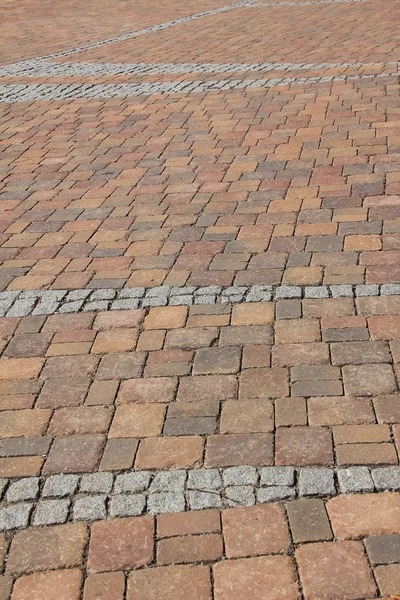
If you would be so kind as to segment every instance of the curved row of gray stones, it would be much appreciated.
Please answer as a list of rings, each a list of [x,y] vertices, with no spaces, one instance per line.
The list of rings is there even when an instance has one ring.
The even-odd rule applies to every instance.
[[[237,466],[223,469],[204,469],[161,471],[136,471],[117,474],[102,472],[81,475],[71,474],[62,474],[45,477],[32,477],[15,480],[0,479],[0,531],[24,528],[30,525],[38,526],[64,523],[68,521],[94,521],[112,517],[134,516],[237,506],[246,506],[262,503],[293,499],[297,497],[330,497],[340,493],[361,493],[400,490],[400,466],[369,468],[365,466],[332,469],[328,468],[311,468]]]
[[[188,286],[160,286],[148,288],[140,287],[126,288],[118,290],[112,288],[92,289],[88,288],[72,290],[48,290],[6,291],[0,292],[0,317],[19,317],[31,315],[45,315],[91,311],[121,310],[165,306],[185,306],[211,304],[276,301],[282,299],[349,298],[371,296],[387,296],[400,294],[400,284],[362,284],[358,285],[300,286],[270,286],[264,285],[242,286],[206,286],[202,287]]]

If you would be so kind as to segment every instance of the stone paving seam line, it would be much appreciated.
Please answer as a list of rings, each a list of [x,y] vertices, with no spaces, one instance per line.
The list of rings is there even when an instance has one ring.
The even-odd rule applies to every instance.
[[[78,99],[111,98],[137,96],[149,96],[155,94],[193,93],[238,89],[267,88],[283,85],[297,85],[319,83],[329,83],[337,81],[351,81],[394,76],[385,73],[374,75],[342,76],[312,77],[284,77],[267,80],[263,79],[257,80],[231,80],[167,82],[159,83],[132,84],[50,84],[0,85],[0,102],[11,103],[32,101]]]
[[[210,304],[236,304],[254,302],[267,302],[285,299],[351,298],[379,296],[387,297],[400,295],[400,284],[333,284],[329,285],[306,285],[298,286],[292,285],[212,286],[170,286],[166,285],[147,288],[141,287],[124,288],[119,290],[114,288],[102,288],[96,289],[86,288],[71,290],[46,290],[6,291],[0,292],[0,317],[14,317],[46,315],[87,311],[127,310],[165,306],[186,306]]]
[[[212,508],[222,508],[253,505],[299,498],[329,498],[342,494],[400,491],[400,466],[382,466],[378,467],[356,466],[338,468],[279,466],[257,467],[242,465],[223,468],[144,471],[110,472],[97,472],[79,475],[68,473],[44,476],[0,479],[0,531],[4,531],[42,525],[51,525],[73,521],[95,521],[113,517],[140,516],[144,514],[162,514]]]
[[[34,59],[0,67],[0,77],[46,77],[69,76],[95,76],[118,75],[144,75],[210,73],[221,73],[245,71],[253,72],[282,70],[291,71],[339,68],[364,68],[380,66],[384,67],[392,65],[400,66],[398,62],[367,63],[277,63],[270,62],[264,63],[224,63],[220,64],[204,63],[101,63],[80,62],[76,63],[60,63]]]
[[[185,17],[178,18],[173,20],[158,24],[136,31],[123,34],[115,37],[66,50],[39,57],[41,59],[55,58],[72,54],[92,49],[133,38],[150,33],[168,28],[175,25],[198,19],[203,17],[212,15],[247,6],[258,0],[244,0],[244,1],[231,4]],[[353,1],[364,1],[362,0],[350,0]]]

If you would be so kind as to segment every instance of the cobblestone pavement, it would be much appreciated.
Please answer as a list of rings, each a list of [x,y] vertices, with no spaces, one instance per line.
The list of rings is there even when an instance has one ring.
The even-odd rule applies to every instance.
[[[0,9],[3,28],[0,52],[0,600],[187,600],[241,600],[251,592],[255,600],[367,600],[400,597],[400,138],[398,0],[225,0],[95,1],[5,0]]]

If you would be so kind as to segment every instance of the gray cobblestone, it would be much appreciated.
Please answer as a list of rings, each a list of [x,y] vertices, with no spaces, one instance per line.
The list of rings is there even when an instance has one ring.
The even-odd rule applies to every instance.
[[[137,287],[135,288],[125,288],[120,291],[118,295],[119,300],[120,299],[141,298],[145,295],[146,288],[142,287]]]
[[[89,497],[78,498],[75,502],[73,508],[73,516],[74,520],[97,520],[106,518],[106,495],[94,495]]]
[[[272,502],[287,499],[293,498],[296,496],[296,492],[295,488],[286,486],[268,486],[270,487],[259,488],[257,491],[257,500],[261,503]]]
[[[139,306],[139,299],[132,298],[130,299],[119,299],[112,302],[111,309],[114,310],[126,310],[137,309]]]
[[[4,478],[0,478],[0,500],[1,500],[6,488],[8,483],[8,479]]]
[[[15,482],[11,483],[7,491],[6,497],[8,502],[17,502],[29,500],[33,500],[37,498],[39,491],[39,479],[36,477],[27,478],[21,479]]]
[[[185,496],[182,492],[176,491],[164,491],[151,494],[148,498],[148,510],[150,514],[178,512],[183,512],[185,509]]]
[[[43,497],[61,497],[70,496],[74,494],[77,488],[79,480],[79,476],[75,475],[67,475],[62,474],[58,475],[53,475],[47,478],[45,482],[42,494]]]
[[[382,467],[371,470],[372,477],[375,484],[375,486],[378,491],[389,490],[400,490],[400,466],[390,466],[388,467]]]
[[[218,508],[222,506],[222,501],[220,492],[211,492],[205,491],[193,490],[188,493],[189,500],[189,504],[192,510],[200,510],[210,508]]]
[[[36,316],[41,315],[50,315],[55,313],[58,309],[60,305],[61,304],[57,301],[53,302],[41,302],[36,306],[32,312],[32,315]]]
[[[356,296],[358,297],[371,296],[378,296],[379,294],[379,285],[370,284],[368,285],[357,285],[356,288]]]
[[[370,473],[367,467],[361,467],[350,467],[337,470],[339,486],[342,492],[346,493],[369,492],[374,491],[374,484]]]
[[[400,284],[385,284],[381,285],[381,295],[387,296],[388,295],[399,295],[400,293]]]
[[[301,298],[302,294],[302,288],[299,286],[280,286],[275,289],[275,299],[280,299]]]
[[[145,511],[146,503],[146,499],[144,494],[125,494],[121,495],[115,496],[111,499],[110,508],[110,516],[113,517],[136,516],[140,516]]]
[[[334,473],[331,469],[323,468],[302,468],[299,472],[299,496],[324,495],[334,495],[336,492],[334,482]]]
[[[313,298],[311,299],[325,298],[329,297],[329,291],[327,287],[325,286],[313,286],[315,287],[310,286],[305,288],[305,298]]]
[[[103,311],[108,309],[110,303],[109,301],[103,300],[104,301],[88,302],[84,305],[83,309],[85,312],[94,311]]]
[[[58,312],[61,313],[70,313],[79,312],[83,305],[84,305],[84,301],[83,299],[81,300],[74,301],[72,302],[68,302],[62,305],[58,308]]]
[[[92,293],[90,297],[90,301],[109,300],[113,300],[116,296],[117,293],[115,289],[111,289],[103,288],[104,289],[99,289],[93,292]]]
[[[150,485],[149,489],[150,493],[172,491],[179,492],[184,490],[187,475],[185,471],[162,471],[157,473],[154,478]]]
[[[79,488],[81,492],[96,493],[108,493],[112,490],[113,482],[114,478],[112,473],[108,472],[101,472],[97,473],[94,473],[81,476],[80,488]]]
[[[265,467],[260,470],[260,486],[293,486],[295,482],[295,473],[294,468],[290,467]]]
[[[23,300],[16,300],[12,306],[5,315],[8,317],[21,317],[26,316],[30,314],[35,304],[36,300],[33,298],[29,299]]]
[[[189,295],[185,295],[187,296],[175,296],[170,298],[168,304],[172,306],[176,305],[177,306],[181,305],[185,305],[189,306],[193,304],[193,296]]]
[[[7,304],[3,306],[0,296],[0,315],[12,316],[14,309],[17,313],[32,314],[74,313],[81,311],[125,310],[170,305],[177,306],[181,305],[186,306],[208,304],[233,304],[241,302],[255,302],[277,300],[284,298],[325,298],[329,296],[336,297],[358,297],[378,295],[400,294],[400,284],[370,285],[360,285],[302,286],[259,286],[205,286],[197,288],[193,286],[158,286],[154,288],[126,288],[117,293],[116,289],[106,288],[93,291],[91,289],[77,290],[68,293],[64,290],[32,290],[25,292],[17,292],[12,297],[4,296],[4,300]],[[105,295],[110,299],[94,300],[92,298],[104,298]],[[10,308],[10,302],[14,304]]]
[[[66,300],[70,301],[85,300],[90,295],[91,291],[90,289],[79,289],[75,290],[72,290],[68,292]]]
[[[32,510],[33,506],[31,503],[16,503],[0,509],[0,531],[8,530],[13,529],[25,527],[28,525],[30,514]]]
[[[117,493],[122,493],[127,492],[136,493],[145,491],[149,486],[151,478],[151,473],[146,471],[138,471],[136,472],[126,473],[118,475],[117,476],[115,481],[114,490]]]
[[[221,477],[217,469],[202,469],[198,470],[193,470],[189,472],[188,478],[187,489],[194,489],[203,490],[207,491],[220,489],[222,486],[222,482]]]
[[[223,480],[225,485],[228,486],[232,485],[236,486],[251,485],[256,485],[258,480],[258,475],[256,467],[246,466],[239,466],[237,467],[231,467],[224,470],[223,475]]]
[[[70,501],[66,499],[57,500],[43,500],[38,503],[33,522],[34,525],[47,525],[65,523],[68,517],[68,512],[70,504]]]
[[[332,296],[332,297],[337,298],[344,297],[348,297],[352,298],[353,296],[353,287],[350,285],[331,285],[330,288]]]
[[[255,491],[253,487],[249,485],[242,485],[238,486],[229,486],[225,488],[225,503],[229,506],[250,506],[255,504]]]
[[[157,297],[143,298],[143,299],[141,303],[142,307],[145,308],[165,306],[168,304],[168,297],[166,296],[155,296]]]

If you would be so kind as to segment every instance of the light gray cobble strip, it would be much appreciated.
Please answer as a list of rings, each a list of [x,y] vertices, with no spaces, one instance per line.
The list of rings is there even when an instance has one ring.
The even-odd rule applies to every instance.
[[[15,479],[2,479],[2,485],[5,493],[0,504],[0,531],[23,528],[31,525],[36,526],[78,521],[94,521],[114,517],[132,516],[167,513],[235,506],[242,506],[307,497],[329,498],[341,494],[400,491],[400,466],[376,467],[359,466],[331,468],[323,467],[258,467],[244,465],[225,468],[153,471],[133,471],[122,473],[103,472],[79,475],[71,474]]]
[[[26,292],[5,291],[0,293],[0,317],[20,317],[39,314],[46,315],[94,311],[124,310],[162,306],[184,306],[208,304],[230,304],[254,302],[266,302],[284,299],[331,298],[353,298],[371,296],[400,295],[400,285],[360,285],[296,286],[264,286],[260,285],[235,287],[207,286],[203,287],[185,286],[160,286],[149,288],[127,288],[120,290],[107,288],[100,290],[85,289],[68,291],[64,290],[40,290],[31,292],[37,294],[26,302]],[[79,300],[75,300],[78,295],[83,297]],[[103,300],[98,300],[99,297],[108,298]],[[57,297],[53,292],[58,292]]]
[[[194,93],[201,93],[215,91],[253,89],[267,88],[281,86],[321,83],[331,83],[337,81],[352,81],[392,76],[385,73],[376,74],[309,77],[285,77],[266,79],[229,79],[205,81],[188,80],[182,81],[143,83],[134,84],[130,83],[110,84],[18,84],[0,85],[0,102],[9,103],[43,101],[84,99],[98,99],[121,98],[159,94]]]
[[[336,68],[364,69],[399,65],[395,62],[365,63],[356,62],[332,63],[237,63],[123,63],[59,62],[39,59],[32,59],[11,64],[0,67],[0,77],[55,77],[78,76],[83,77],[119,75],[135,75],[139,76],[150,75],[183,74],[196,74],[211,73],[215,74],[245,72],[299,71],[318,70]]]

